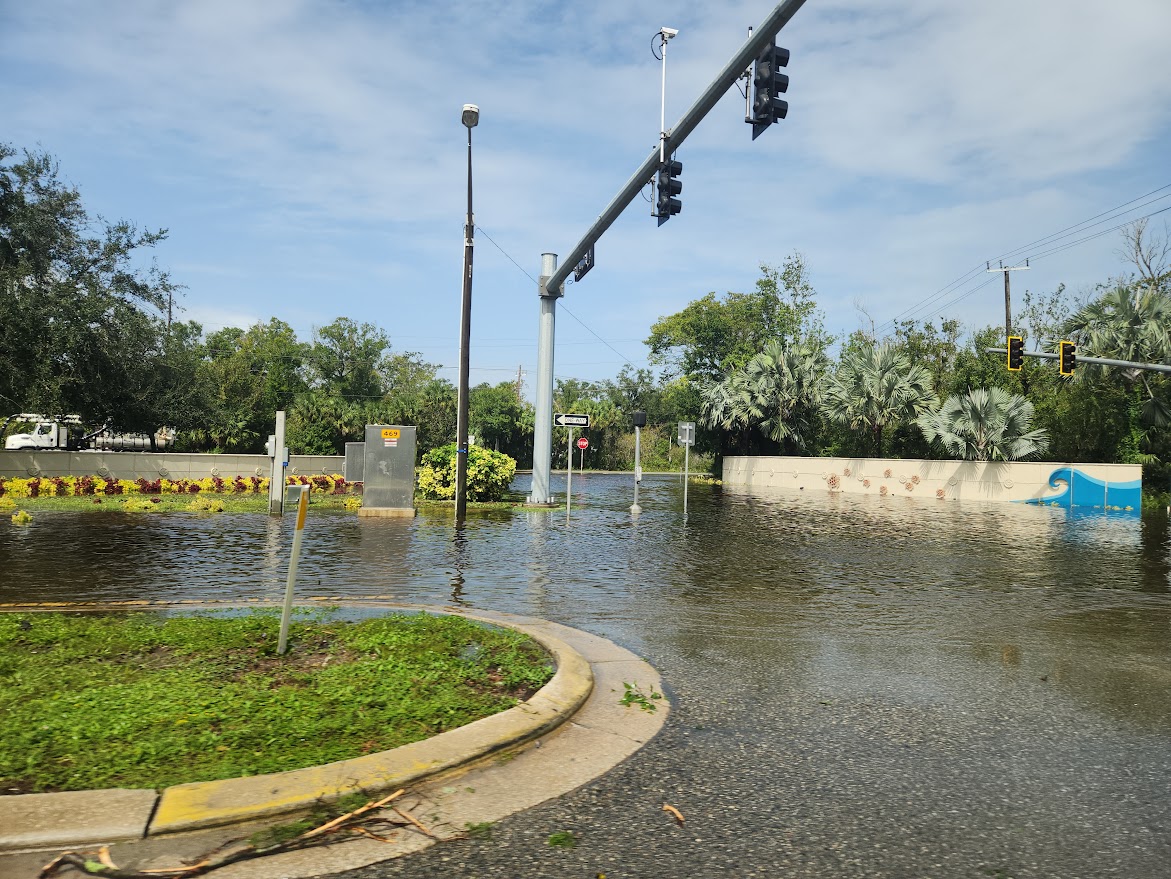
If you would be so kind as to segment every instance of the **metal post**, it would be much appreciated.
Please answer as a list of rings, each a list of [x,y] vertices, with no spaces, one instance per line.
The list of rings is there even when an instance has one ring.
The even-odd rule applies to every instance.
[[[532,486],[529,503],[542,505],[549,504],[551,499],[549,488],[551,465],[551,454],[554,340],[555,333],[556,303],[559,293],[548,291],[547,280],[557,271],[557,254],[545,252],[542,256],[542,266],[539,290],[540,311],[539,316],[538,359],[535,389],[535,407]]]
[[[738,79],[744,75],[745,70],[804,4],[805,0],[783,0],[769,14],[682,117],[677,122],[604,209],[572,251],[567,261],[558,270],[556,254],[543,254],[542,276],[539,282],[539,295],[541,299],[541,321],[538,345],[538,369],[532,490],[528,500],[533,504],[547,504],[549,500],[548,484],[551,461],[553,334],[556,298],[563,294],[564,283],[568,276],[631,202],[640,195],[662,163],[661,155],[673,154]]]
[[[580,261],[631,202],[640,195],[661,164],[660,154],[672,155],[714,106],[720,101],[753,61],[804,4],[807,0],[783,0],[768,15],[688,110],[672,128],[664,145],[657,145],[599,216],[549,280],[543,284],[542,289],[548,288],[550,295],[560,295],[566,279]]]
[[[685,451],[684,487],[684,513],[686,516],[688,505],[689,458],[690,442],[684,445]]]
[[[472,125],[468,125],[467,184],[467,213],[465,229],[464,263],[460,336],[460,351],[457,414],[457,446],[455,508],[455,518],[461,520],[466,516],[466,483],[468,448],[468,414],[470,349],[470,335],[474,231],[472,204]]]
[[[572,456],[573,442],[573,427],[567,428],[568,437],[567,442],[567,470],[566,475],[567,479],[566,488],[566,505],[567,521],[570,513],[571,503]]]
[[[293,601],[294,589],[303,532],[306,516],[310,489],[308,485],[298,486],[300,493],[296,523],[291,551],[285,594],[279,633],[277,653],[282,656],[287,651],[288,631]]]
[[[638,513],[641,509],[638,502],[639,485],[641,478],[640,455],[640,442],[641,428],[635,425],[635,471],[634,494],[634,502],[631,508],[631,513]]]
[[[284,456],[285,430],[285,411],[279,410],[276,414],[275,432],[273,436],[273,451],[271,465],[269,499],[269,514],[283,515],[283,510],[285,490]]]
[[[665,149],[666,143],[665,112],[665,92],[666,70],[666,55],[667,45],[669,41],[665,34],[662,34],[661,46],[662,56],[661,112],[660,137],[660,165],[666,161]]]

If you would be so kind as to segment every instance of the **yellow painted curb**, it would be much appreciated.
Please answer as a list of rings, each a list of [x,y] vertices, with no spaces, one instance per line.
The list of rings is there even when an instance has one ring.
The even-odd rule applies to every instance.
[[[164,790],[146,832],[148,836],[176,833],[300,811],[357,791],[370,794],[413,784],[430,776],[462,767],[504,749],[544,735],[569,718],[587,699],[593,687],[593,675],[588,661],[564,642],[532,627],[493,614],[490,618],[459,612],[453,614],[515,629],[537,640],[553,655],[557,668],[553,678],[528,701],[499,713],[424,740],[381,753],[282,773],[177,785]],[[415,608],[433,613],[439,609]]]

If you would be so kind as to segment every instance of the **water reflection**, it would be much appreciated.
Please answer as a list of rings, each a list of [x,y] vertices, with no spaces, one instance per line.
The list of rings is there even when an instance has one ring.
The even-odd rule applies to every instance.
[[[1060,698],[1108,716],[1171,729],[1171,679],[1171,567],[1167,518],[1161,512],[1143,517],[1084,516],[1060,508],[774,491],[753,493],[728,487],[691,485],[685,519],[678,477],[646,477],[640,489],[641,514],[633,521],[631,477],[589,474],[574,480],[574,512],[567,523],[562,509],[469,516],[459,528],[449,514],[421,515],[415,519],[360,519],[344,513],[312,513],[305,530],[298,587],[302,596],[377,596],[396,601],[472,606],[536,615],[599,632],[651,658],[673,656],[728,671],[730,692],[770,685],[848,694],[896,692],[905,700],[994,700],[1006,686],[1038,688],[1038,698]],[[250,515],[40,513],[29,528],[0,527],[0,602],[196,598],[239,599],[280,597],[287,568],[292,519]]]

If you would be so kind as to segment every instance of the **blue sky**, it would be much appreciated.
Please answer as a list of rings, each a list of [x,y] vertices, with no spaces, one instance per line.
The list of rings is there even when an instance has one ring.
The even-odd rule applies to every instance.
[[[681,31],[668,50],[667,121],[673,124],[771,9],[772,2],[583,3],[207,2],[0,0],[0,142],[52,152],[93,213],[171,230],[156,258],[186,289],[183,315],[212,329],[280,316],[304,337],[341,314],[387,328],[395,351],[417,351],[455,381],[466,183],[463,103],[482,107],[474,137],[476,244],[471,360],[473,382],[513,380],[520,365],[533,392],[538,307],[535,284],[542,251],[567,253],[658,140],[661,66],[651,55],[651,38],[664,24]],[[1090,0],[809,0],[778,40],[792,51],[789,117],[752,142],[740,94],[731,91],[680,149],[683,211],[660,229],[638,199],[597,245],[597,268],[578,285],[570,285],[558,309],[556,375],[586,379],[612,378],[626,362],[645,366],[650,324],[709,291],[751,290],[762,263],[779,264],[790,251],[804,253],[830,330],[843,333],[911,311],[976,266],[1171,183],[1171,83],[1166,64],[1171,5],[1164,0],[1122,0],[1108,9]],[[1066,283],[1071,300],[1123,268],[1115,232],[1038,259],[1013,279],[1014,291],[1047,291]],[[980,327],[1004,320],[1001,276],[978,274],[912,315],[953,316]],[[1112,222],[1055,243],[1062,244],[1171,204],[1171,187]],[[1054,248],[1040,244],[1012,255],[1016,261]]]

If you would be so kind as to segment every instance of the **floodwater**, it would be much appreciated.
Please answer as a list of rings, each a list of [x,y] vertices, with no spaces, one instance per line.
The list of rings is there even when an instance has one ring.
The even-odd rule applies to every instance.
[[[1040,858],[1052,869],[1015,867],[1023,875],[1061,875],[1054,864],[1108,856],[1120,875],[1157,875],[1171,848],[1171,550],[1166,516],[1087,515],[1059,508],[691,486],[686,517],[680,479],[660,475],[643,480],[638,517],[631,516],[632,476],[589,474],[573,477],[574,508],[472,515],[459,532],[447,515],[374,521],[334,512],[309,516],[297,582],[299,596],[363,597],[489,609],[544,617],[604,635],[646,657],[662,671],[677,706],[669,728],[677,738],[659,771],[686,774],[708,765],[726,789],[716,796],[712,777],[696,785],[697,812],[704,787],[712,798],[792,798],[850,828],[848,846],[861,851],[882,835],[869,810],[851,805],[888,785],[897,766],[912,780],[905,800],[887,797],[885,822],[902,808],[911,827],[927,811],[972,813],[961,827],[929,827],[914,845],[944,847],[954,869],[1011,870],[1014,858]],[[41,513],[27,529],[0,525],[0,602],[280,598],[284,588],[293,519],[251,515]],[[742,777],[726,761],[729,740],[763,758],[790,747],[811,778],[836,766],[820,788],[796,790],[793,772],[774,768],[763,791],[760,765]],[[788,867],[796,828],[784,848],[759,841],[751,857]],[[907,875],[962,875],[928,869],[911,857]],[[856,875],[840,861],[827,862],[825,875]],[[1005,822],[1017,821],[1016,835],[997,835]],[[832,833],[811,817],[808,834]],[[647,857],[672,858],[651,841]],[[1062,875],[1115,875],[1114,871],[1067,871]],[[703,857],[692,851],[682,861],[698,868]],[[1009,813],[1028,802],[1026,820]],[[1003,864],[986,858],[1000,846]]]

